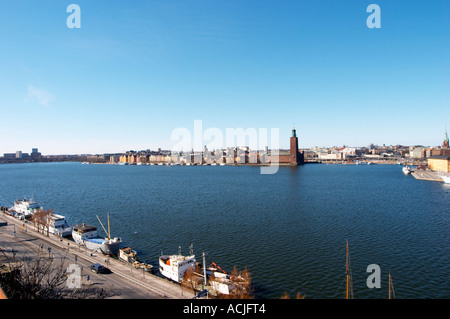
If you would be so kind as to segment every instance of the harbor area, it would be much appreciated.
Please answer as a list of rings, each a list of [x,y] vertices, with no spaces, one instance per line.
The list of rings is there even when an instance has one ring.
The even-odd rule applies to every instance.
[[[191,244],[189,257],[181,255],[181,245],[177,255],[160,255],[158,261],[159,271],[158,275],[154,275],[153,264],[141,261],[137,252],[130,247],[120,248],[121,238],[111,236],[109,217],[106,229],[98,216],[96,216],[107,237],[100,237],[95,226],[83,223],[70,226],[63,215],[56,214],[50,209],[45,210],[38,202],[26,199],[20,200],[15,200],[13,207],[0,206],[0,210],[5,221],[0,223],[0,234],[8,237],[7,246],[3,243],[4,238],[0,237],[0,252],[27,251],[31,254],[29,258],[37,260],[46,254],[43,247],[47,246],[48,254],[45,258],[52,263],[55,258],[60,260],[59,266],[74,269],[78,272],[70,277],[77,282],[77,286],[81,286],[81,282],[87,285],[92,283],[86,273],[107,274],[113,273],[113,277],[120,277],[121,282],[117,285],[111,282],[105,282],[107,277],[98,278],[109,287],[122,286],[130,295],[141,297],[151,293],[152,298],[170,298],[181,299],[185,296],[192,298],[201,298],[209,295],[217,297],[229,296],[251,297],[251,285],[250,274],[245,270],[240,272],[235,269],[229,274],[220,268],[208,267],[203,252],[203,263],[197,262]],[[38,247],[29,248],[22,244],[26,241],[39,243]],[[82,269],[77,263],[83,258],[86,272],[82,274]],[[0,260],[0,268],[6,263]],[[10,246],[18,246],[13,248],[4,248]]]
[[[2,213],[0,217],[0,229],[0,251],[15,251],[17,256],[23,255],[25,251],[36,252],[45,247],[44,252],[53,258],[64,257],[67,262],[79,265],[84,269],[81,281],[83,285],[102,286],[115,292],[107,298],[119,299],[124,298],[146,299],[190,299],[194,297],[194,293],[184,288],[180,285],[140,269],[136,269],[131,263],[125,263],[115,258],[105,255],[100,252],[93,252],[85,247],[81,246],[66,238],[58,236],[52,234],[48,235],[38,232],[31,223],[27,223]],[[94,264],[101,264],[111,270],[112,274],[96,274],[90,271],[89,267]]]
[[[443,178],[440,176],[450,176],[450,174],[446,173],[422,169],[417,169],[413,171],[412,170],[411,174],[414,178],[420,180],[433,181],[440,182],[444,182]]]

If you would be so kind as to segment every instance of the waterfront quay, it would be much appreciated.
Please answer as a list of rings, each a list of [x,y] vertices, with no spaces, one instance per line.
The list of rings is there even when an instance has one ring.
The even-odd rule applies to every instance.
[[[426,170],[421,169],[419,170],[412,171],[411,174],[415,179],[422,180],[430,181],[443,182],[443,180],[441,177],[441,175],[448,176],[450,176],[450,175],[446,175],[442,173],[434,172],[436,171]]]
[[[93,252],[81,246],[66,238],[53,235],[48,236],[37,231],[33,225],[8,215],[0,213],[0,250],[3,255],[14,252],[17,259],[26,254],[37,254],[43,247],[43,253],[57,257],[64,257],[69,264],[79,265],[83,269],[81,281],[83,286],[101,287],[111,292],[107,298],[118,299],[190,299],[194,296],[193,292],[183,288],[178,284],[144,271],[136,269],[129,262],[128,264],[97,252]],[[111,270],[112,274],[94,274],[88,267],[95,263],[100,263]]]

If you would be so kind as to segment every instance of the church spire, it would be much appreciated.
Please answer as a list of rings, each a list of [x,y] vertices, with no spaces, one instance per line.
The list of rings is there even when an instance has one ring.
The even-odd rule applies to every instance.
[[[449,140],[447,132],[447,129],[445,129],[445,133],[443,147],[447,147],[448,149],[449,145]]]

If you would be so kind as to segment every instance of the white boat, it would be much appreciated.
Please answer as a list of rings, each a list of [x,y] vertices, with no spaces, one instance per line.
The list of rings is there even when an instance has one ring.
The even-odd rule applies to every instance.
[[[235,285],[234,284],[227,275],[218,272],[214,272],[214,276],[210,277],[209,283],[212,289],[221,294],[228,295],[233,291]]]
[[[406,175],[411,174],[411,169],[407,166],[406,166],[402,168],[403,173]]]
[[[53,214],[53,213],[47,216],[48,220],[47,224],[49,225],[49,232],[56,235],[63,237],[70,236],[72,233],[72,226],[69,225],[64,216],[57,214]]]
[[[137,261],[137,252],[129,247],[124,247],[119,250],[119,259],[125,262],[132,263],[136,261]]]
[[[121,248],[119,251],[119,260],[123,261],[127,263],[131,263],[136,269],[143,269],[144,271],[151,272],[153,268],[153,266],[149,264],[145,263],[139,261],[137,257],[137,252],[129,247],[124,247],[126,248]]]
[[[210,267],[206,269],[206,273],[209,278],[209,284],[213,290],[221,294],[228,295],[231,293],[235,286],[233,282],[230,278],[230,275],[228,274],[216,264],[212,263],[211,265],[217,267]]]
[[[159,270],[162,275],[176,282],[182,283],[183,278],[185,272],[190,268],[195,269],[196,260],[195,259],[195,255],[185,256],[179,254],[177,255],[163,255],[159,257]]]
[[[444,183],[449,184],[450,184],[450,176],[441,176],[442,180],[443,178]]]
[[[32,200],[28,200],[25,198],[22,200],[18,200],[14,201],[14,205],[10,209],[10,211],[12,211],[14,216],[20,219],[31,217],[32,214],[36,211],[42,209],[42,208],[39,203],[36,202]]]
[[[108,238],[104,238],[97,235],[97,227],[89,225],[83,224],[73,226],[72,237],[75,242],[84,246],[88,249],[95,251],[99,251],[106,255],[117,255],[119,252],[119,248],[121,240],[120,238],[111,239],[109,234],[105,231],[108,235]]]

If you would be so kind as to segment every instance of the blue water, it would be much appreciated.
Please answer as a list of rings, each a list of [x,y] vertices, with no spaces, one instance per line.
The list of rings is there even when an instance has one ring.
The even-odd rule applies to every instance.
[[[259,167],[209,166],[144,166],[82,165],[78,163],[37,163],[32,164],[0,164],[0,203],[11,205],[15,199],[32,196],[45,208],[51,208],[65,216],[72,225],[84,222],[97,226],[101,235],[102,231],[96,215],[106,224],[106,213],[110,213],[112,237],[120,237],[139,254],[142,259],[156,265],[160,253],[171,254],[178,252],[178,245],[186,255],[192,243],[199,262],[203,251],[207,253],[207,263],[214,262],[230,272],[234,265],[241,269],[247,266],[252,275],[256,296],[262,298],[278,298],[287,291],[293,298],[299,291],[308,298],[345,298],[345,247],[348,239],[355,298],[388,298],[388,276],[391,272],[396,298],[450,298],[450,247],[449,230],[450,208],[450,187],[441,183],[416,180],[402,173],[401,166],[389,165],[329,165],[311,164],[298,167],[280,167],[278,174],[261,176]],[[369,264],[378,264],[381,270],[381,288],[368,289],[366,283],[369,274],[366,269]]]

